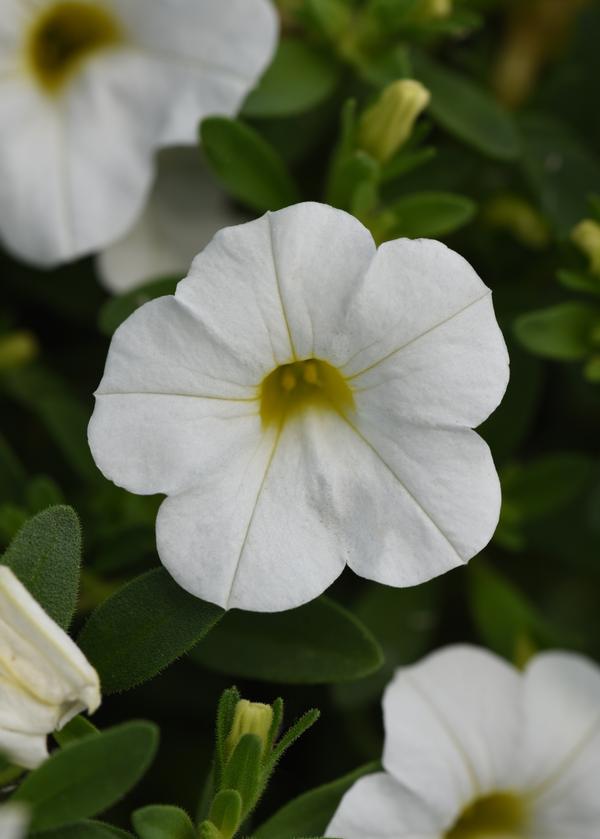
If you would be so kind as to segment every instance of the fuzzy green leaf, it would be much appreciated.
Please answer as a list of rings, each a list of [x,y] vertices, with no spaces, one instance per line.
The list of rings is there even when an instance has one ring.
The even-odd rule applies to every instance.
[[[405,237],[412,238],[431,238],[444,236],[467,224],[474,216],[476,209],[475,203],[466,197],[456,194],[440,192],[421,192],[405,196],[393,203],[387,210],[393,214],[394,220],[388,233],[389,238]]]
[[[46,831],[36,831],[33,835],[37,839],[133,839],[132,834],[114,826],[99,821],[85,820]]]
[[[56,752],[36,770],[30,773],[11,799],[26,804],[31,814],[31,830],[51,829],[101,813],[125,795],[147,770],[155,754],[158,743],[158,729],[149,722],[134,721],[107,730],[95,736],[87,737]]]
[[[216,606],[204,602],[181,589],[164,569],[158,568],[132,580],[98,607],[89,619],[78,639],[80,647],[99,673],[104,693],[113,693],[129,689],[153,677],[195,645],[221,618],[223,610]]]
[[[65,506],[51,507],[32,518],[21,528],[0,561],[11,568],[23,584],[50,616],[64,629],[68,628],[76,607],[82,547],[81,531],[78,517],[72,508]]]
[[[282,837],[310,836],[320,836],[324,833],[345,793],[359,778],[378,770],[378,763],[369,763],[335,781],[311,790],[288,803],[253,833],[253,839],[282,839]]]
[[[150,805],[135,811],[132,816],[132,822],[140,839],[196,839],[196,832],[193,824],[187,813],[183,810],[174,806]]]
[[[546,358],[564,361],[576,361],[585,359],[593,348],[592,331],[600,325],[600,309],[590,304],[574,301],[531,312],[518,317],[514,326],[516,337],[529,351]]]
[[[226,613],[222,620],[204,641],[193,650],[192,657],[199,662],[220,672],[237,676],[292,684],[299,683],[320,684],[356,679],[374,672],[381,666],[383,659],[381,650],[370,632],[348,611],[327,597],[322,597],[297,609],[279,613],[256,613],[233,611]]]

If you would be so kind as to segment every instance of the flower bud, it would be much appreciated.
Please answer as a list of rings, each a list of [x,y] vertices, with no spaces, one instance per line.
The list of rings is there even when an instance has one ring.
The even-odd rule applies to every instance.
[[[27,331],[16,331],[0,337],[0,370],[8,370],[22,365],[34,359],[38,353],[38,344],[34,335]]]
[[[358,134],[358,146],[381,162],[386,162],[398,151],[411,135],[416,119],[429,103],[431,94],[420,82],[410,79],[402,79],[392,83],[385,88],[376,102],[364,112],[360,120]]]
[[[273,710],[271,706],[263,703],[255,703],[241,698],[237,703],[230,732],[225,743],[227,757],[231,756],[241,738],[248,733],[258,736],[263,746],[263,755],[268,742],[273,716]]]
[[[590,219],[586,219],[577,224],[571,233],[571,239],[577,246],[589,259],[591,273],[600,275],[600,223]]]
[[[100,704],[100,689],[98,675],[73,641],[47,614],[8,567],[0,565],[0,671],[2,675],[2,714],[0,720],[0,752],[12,762],[27,769],[36,768],[48,755],[46,741],[47,735],[63,726],[84,709],[94,712]]]
[[[423,16],[429,19],[441,19],[449,17],[452,13],[453,9],[453,0],[423,0]]]

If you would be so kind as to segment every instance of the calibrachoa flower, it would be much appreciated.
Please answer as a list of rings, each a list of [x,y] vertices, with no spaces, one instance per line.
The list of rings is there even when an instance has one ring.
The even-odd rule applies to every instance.
[[[578,655],[554,652],[537,655],[522,673],[487,650],[457,645],[432,654],[419,664],[400,670],[384,696],[385,742],[383,764],[385,771],[361,778],[345,795],[325,835],[345,839],[557,839],[596,839],[600,834],[600,798],[597,791],[600,774],[600,668]]]
[[[46,613],[8,567],[0,565],[0,752],[15,764],[31,769],[39,765],[48,755],[46,740],[48,734],[62,727],[82,710],[95,711],[101,702],[98,676],[74,642]]]
[[[151,195],[141,216],[127,234],[99,254],[98,265],[101,280],[108,289],[116,293],[124,293],[152,280],[185,275],[194,256],[223,227],[243,221],[242,214],[234,208],[203,164],[197,148],[178,147],[161,151],[158,160],[157,178]]]
[[[0,835],[1,839],[22,839],[26,834],[28,819],[25,809],[17,805],[8,804],[0,807]]]
[[[146,0],[1,0],[0,7],[0,122],[3,132],[0,150],[0,234],[8,248],[37,264],[50,265],[99,249],[122,235],[140,213],[152,182],[154,151],[163,145],[196,143],[197,124],[206,114],[233,114],[270,59],[276,39],[276,17],[269,0],[177,0],[152,4],[151,14]]]
[[[306,202],[220,232],[195,260],[188,277],[179,284],[175,295],[152,301],[138,309],[114,334],[89,431],[90,445],[98,467],[115,483],[140,494],[166,493],[157,521],[157,545],[161,561],[184,589],[219,605],[261,611],[290,609],[319,595],[348,565],[359,574],[397,587],[416,584],[464,563],[487,543],[498,521],[500,498],[498,480],[488,447],[473,430],[499,402],[508,382],[507,352],[493,312],[490,292],[465,260],[438,242],[398,240],[376,249],[370,233],[351,215],[323,205]]]

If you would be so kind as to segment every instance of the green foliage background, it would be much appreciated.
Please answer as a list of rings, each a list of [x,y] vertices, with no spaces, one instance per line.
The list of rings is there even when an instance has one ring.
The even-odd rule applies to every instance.
[[[600,283],[569,235],[582,218],[600,218],[600,112],[598,108],[600,9],[597,3],[574,3],[572,26],[540,66],[532,87],[516,109],[498,103],[497,63],[510,44],[510,23],[521,3],[463,0],[449,20],[422,23],[409,0],[281,0],[285,28],[276,61],[237,119],[211,118],[201,125],[202,155],[231,201],[252,215],[304,199],[325,200],[354,212],[383,239],[401,235],[438,237],[465,256],[493,290],[496,310],[510,349],[512,378],[504,404],[482,428],[502,477],[504,502],[500,526],[490,546],[467,567],[416,589],[393,590],[344,574],[323,599],[286,616],[227,615],[182,593],[159,567],[154,540],[154,518],[160,499],[132,496],[105,481],[90,460],[85,431],[112,330],[145,299],[171,291],[177,278],[149,277],[145,289],[111,301],[98,283],[92,259],[49,272],[35,271],[0,254],[3,295],[0,314],[0,394],[3,402],[0,447],[0,543],[3,550],[29,518],[54,505],[70,505],[81,521],[83,560],[78,607],[71,627],[99,671],[108,694],[93,723],[101,729],[144,718],[161,728],[160,747],[150,770],[125,800],[102,817],[129,830],[134,808],[156,803],[176,805],[195,815],[212,756],[215,707],[222,690],[235,682],[244,697],[267,702],[283,695],[289,722],[316,706],[323,716],[283,762],[257,812],[256,826],[297,795],[338,778],[379,757],[381,750],[380,694],[394,669],[445,643],[467,641],[483,644],[519,664],[537,648],[565,647],[600,659],[600,421]],[[22,530],[5,558],[62,626],[69,625],[75,602],[80,554],[78,520],[63,506],[37,530]],[[407,146],[383,167],[356,147],[356,119],[387,83],[404,76],[420,78],[432,92],[432,103]],[[112,733],[112,737],[154,737],[154,728]],[[276,821],[255,834],[260,839],[282,834]],[[91,826],[87,835],[104,839],[103,829]],[[13,340],[25,331],[25,351]],[[323,830],[317,816],[309,830]],[[57,562],[64,576],[53,579]]]

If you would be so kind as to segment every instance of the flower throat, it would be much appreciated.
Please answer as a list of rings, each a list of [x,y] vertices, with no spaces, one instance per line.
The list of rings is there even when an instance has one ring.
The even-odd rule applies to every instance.
[[[35,77],[42,88],[48,92],[55,93],[72,77],[83,61],[99,50],[118,43],[121,39],[121,33],[117,22],[110,13],[96,4],[84,2],[58,2],[48,7],[35,21],[30,31],[27,50],[29,62]]]
[[[497,793],[482,798],[476,801],[463,812],[457,822],[451,830],[445,834],[445,839],[509,839],[520,839],[524,825],[524,806],[519,797],[511,793]]]
[[[354,402],[352,392],[346,381],[339,371],[326,362],[315,358],[311,358],[276,367],[263,381],[260,389],[261,417],[264,424],[280,423],[288,414],[310,407],[314,407],[342,412],[353,408]]]

